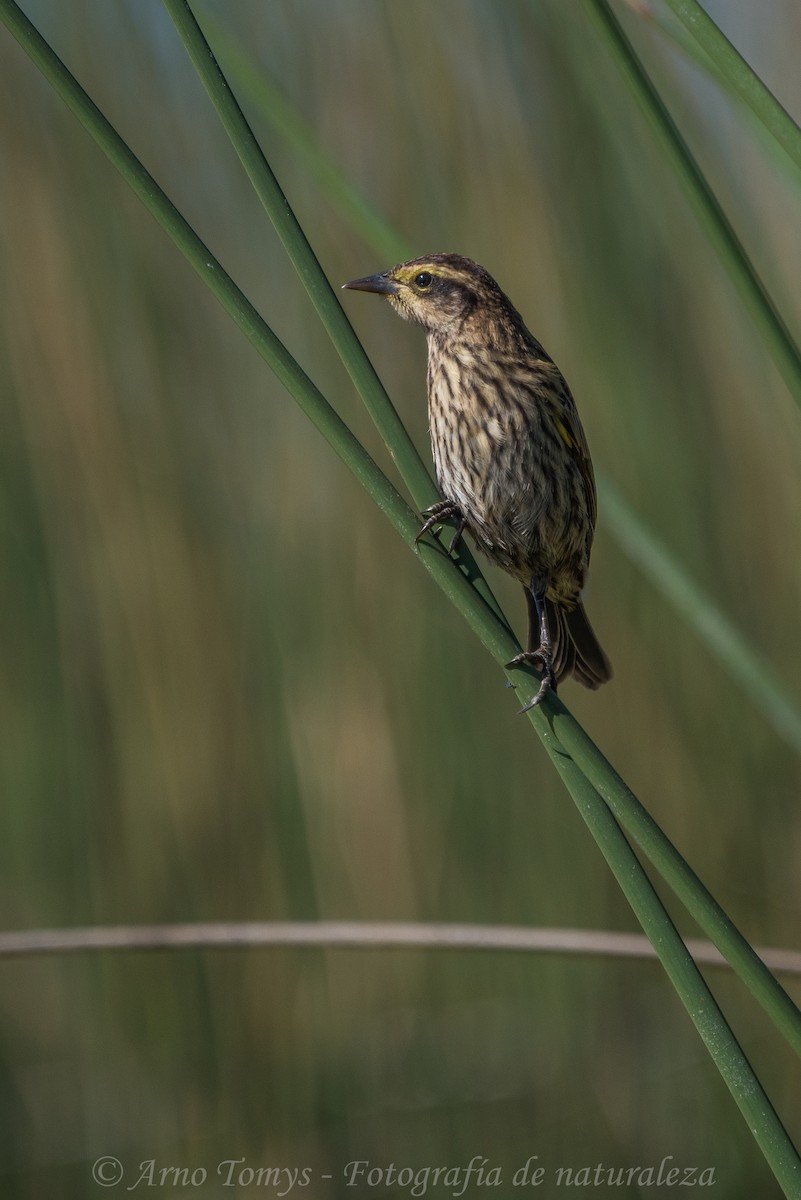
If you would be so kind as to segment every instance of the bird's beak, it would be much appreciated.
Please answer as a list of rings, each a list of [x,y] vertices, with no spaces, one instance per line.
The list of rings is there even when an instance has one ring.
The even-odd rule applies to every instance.
[[[386,274],[378,274],[353,280],[341,286],[346,289],[389,295],[397,294],[400,289],[398,283]]]

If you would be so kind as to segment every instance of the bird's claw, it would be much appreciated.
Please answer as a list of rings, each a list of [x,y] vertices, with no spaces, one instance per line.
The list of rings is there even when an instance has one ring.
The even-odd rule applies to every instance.
[[[542,672],[540,685],[537,693],[533,699],[518,711],[518,715],[526,712],[538,705],[549,691],[557,692],[557,681],[553,667],[550,649],[541,647],[532,651],[522,651],[506,664],[507,669],[530,664],[537,665]]]
[[[456,518],[457,524],[456,530],[448,548],[448,553],[454,553],[461,539],[466,522],[458,506],[452,501],[445,500],[437,503],[424,510],[422,515],[427,518],[415,538],[415,544],[419,543],[422,537],[437,525],[452,517]]]

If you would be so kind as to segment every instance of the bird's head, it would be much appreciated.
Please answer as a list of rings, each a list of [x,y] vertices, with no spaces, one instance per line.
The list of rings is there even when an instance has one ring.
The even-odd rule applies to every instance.
[[[354,280],[344,284],[345,288],[377,293],[385,296],[400,315],[421,325],[430,333],[453,334],[469,325],[493,326],[500,320],[519,320],[518,315],[494,280],[482,266],[467,258],[454,254],[435,254],[403,263],[383,273]]]

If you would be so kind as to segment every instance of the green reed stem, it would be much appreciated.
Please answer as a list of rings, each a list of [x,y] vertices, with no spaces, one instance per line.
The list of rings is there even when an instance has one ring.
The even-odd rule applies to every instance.
[[[667,4],[696,40],[714,66],[717,75],[748,107],[797,167],[801,168],[801,129],[697,0],[666,0]]]
[[[590,781],[591,775],[582,773],[580,760],[556,755],[554,759],[557,769],[645,932],[655,949],[665,970],[745,1119],[766,1160],[788,1197],[801,1197],[801,1159],[709,988],[609,808],[597,804],[597,794]],[[554,722],[559,738],[564,731],[557,717]]]
[[[611,52],[641,109],[645,115],[712,245],[741,295],[785,382],[797,403],[801,406],[801,352],[746,253],[725,213],[683,139],[665,105],[644,69],[606,0],[584,0],[609,45]]]

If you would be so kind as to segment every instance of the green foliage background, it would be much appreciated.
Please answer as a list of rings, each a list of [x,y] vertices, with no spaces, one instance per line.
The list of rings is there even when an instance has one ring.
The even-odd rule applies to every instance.
[[[4,30],[0,39],[0,448],[2,588],[2,921],[7,928],[248,918],[456,920],[633,929],[630,911],[495,666],[88,138]],[[312,127],[324,150],[389,219],[411,253],[453,249],[479,259],[497,276],[573,385],[597,464],[798,697],[801,501],[801,418],[582,7],[553,1],[208,2],[197,11],[224,27]],[[279,950],[8,961],[0,991],[5,1195],[93,1195],[88,1166],[100,1155],[211,1168],[223,1158],[334,1173],[314,1195],[341,1194],[340,1170],[352,1159],[411,1166],[460,1164],[481,1153],[508,1175],[534,1153],[545,1166],[675,1162],[712,1167],[726,1196],[773,1196],[766,1166],[658,965],[534,957]],[[588,605],[617,670],[614,684],[593,696],[567,684],[562,695],[754,943],[797,945],[801,827],[799,758],[620,549],[601,512]],[[383,464],[385,454],[243,174],[161,5],[154,0],[27,0],[24,8],[306,369]],[[798,175],[763,144],[742,112],[645,17],[623,10],[626,25],[791,328],[799,329]],[[291,146],[254,116],[253,124],[330,278],[337,282],[392,265],[342,222]],[[801,19],[789,0],[707,7],[791,112],[801,110],[796,55]],[[346,306],[419,446],[426,447],[423,337],[374,300],[352,296]],[[719,973],[713,985],[791,1133],[800,1137],[797,1066],[740,985]],[[494,573],[491,582],[522,630],[524,608],[513,584]]]

